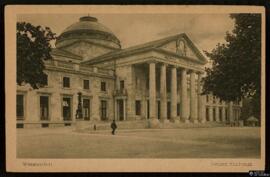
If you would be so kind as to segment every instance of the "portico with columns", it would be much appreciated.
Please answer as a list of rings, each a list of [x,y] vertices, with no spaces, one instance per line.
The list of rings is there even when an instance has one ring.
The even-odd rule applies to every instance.
[[[200,95],[201,89],[201,83],[199,82],[202,74],[202,72],[179,66],[175,65],[171,65],[167,63],[161,63],[154,60],[148,62],[149,70],[149,91],[149,112],[150,114],[149,119],[159,119],[157,113],[160,112],[160,121],[163,122],[169,121],[174,122],[179,122],[181,121],[186,123],[189,122],[197,123],[199,122],[205,122],[205,117],[204,111],[205,107],[203,95]],[[157,99],[160,98],[160,107],[157,107]],[[168,85],[166,83],[170,83],[170,89],[167,89]],[[158,79],[156,72],[160,73]],[[157,84],[156,80],[160,80],[159,84]],[[188,82],[188,78],[190,78],[190,82]],[[160,109],[158,112],[156,108]],[[177,89],[178,86],[181,89]],[[168,103],[170,104],[168,109]],[[179,115],[176,115],[178,111]],[[167,79],[171,80],[168,82]],[[159,92],[157,95],[157,90]],[[176,106],[179,104],[181,106]],[[170,115],[170,117],[167,116]]]
[[[103,56],[92,59],[85,63],[100,67],[107,67],[115,70],[116,82],[115,93],[114,97],[115,101],[115,111],[118,112],[124,108],[124,118],[120,119],[118,115],[120,113],[115,113],[115,120],[148,120],[155,126],[160,123],[172,122],[173,123],[203,123],[207,121],[221,121],[225,120],[226,110],[227,109],[208,104],[206,110],[206,96],[202,94],[202,85],[201,81],[204,74],[204,68],[207,60],[199,49],[193,43],[185,33],[173,36],[125,49],[107,56]],[[207,114],[208,119],[205,118]]]

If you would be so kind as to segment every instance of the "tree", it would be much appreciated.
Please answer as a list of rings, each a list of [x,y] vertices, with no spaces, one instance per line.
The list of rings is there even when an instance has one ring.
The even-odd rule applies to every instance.
[[[16,31],[17,39],[17,84],[20,85],[27,83],[29,83],[32,88],[36,89],[40,87],[44,86],[46,79],[47,75],[43,72],[44,68],[44,61],[52,58],[51,54],[50,56],[51,48],[50,41],[55,39],[55,34],[47,27],[43,28],[40,26],[33,26],[32,24],[24,22],[17,22],[17,33]]]
[[[225,101],[232,101],[239,100],[243,98],[247,98],[251,99],[253,114],[259,118],[260,112],[260,94],[261,84],[260,80],[261,74],[261,14],[231,14],[230,17],[236,22],[233,30],[230,34],[228,31],[225,38],[226,42],[225,44],[219,44],[210,52],[205,52],[212,62],[212,68],[207,68],[206,70],[207,76],[203,80],[204,88],[203,90],[205,94],[211,93]]]

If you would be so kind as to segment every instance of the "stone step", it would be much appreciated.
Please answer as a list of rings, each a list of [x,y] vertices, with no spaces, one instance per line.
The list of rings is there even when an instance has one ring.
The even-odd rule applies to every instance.
[[[155,128],[158,128],[183,128],[208,128],[215,127],[226,126],[225,123],[219,122],[215,122],[195,123],[185,123],[181,122],[175,123],[171,122],[167,122],[165,123],[159,123],[159,126]],[[132,121],[118,121],[116,122],[117,126],[117,129],[143,129],[150,128],[149,121],[147,120],[134,120]],[[110,130],[111,128],[111,122],[97,122],[95,123],[96,127],[96,130]],[[76,129],[79,129],[77,130],[94,131],[94,123],[90,123],[89,121],[89,123]]]

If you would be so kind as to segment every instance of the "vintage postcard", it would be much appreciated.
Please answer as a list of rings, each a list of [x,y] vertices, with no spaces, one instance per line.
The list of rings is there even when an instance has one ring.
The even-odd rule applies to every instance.
[[[264,170],[265,160],[265,14],[264,7],[248,6],[168,6],[72,5],[10,5],[5,8],[6,135],[7,171],[12,172],[248,172],[252,170]]]

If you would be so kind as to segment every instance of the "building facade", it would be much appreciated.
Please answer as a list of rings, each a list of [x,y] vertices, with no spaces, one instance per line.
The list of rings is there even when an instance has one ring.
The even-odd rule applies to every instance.
[[[17,127],[46,127],[70,125],[76,122],[76,113],[79,101],[78,97],[81,93],[82,120],[87,122],[110,121],[114,119],[118,121],[141,120],[149,120],[154,126],[160,123],[171,122],[184,122],[201,123],[209,121],[232,122],[239,119],[241,110],[241,102],[233,103],[226,103],[210,95],[201,95],[202,89],[201,80],[204,74],[204,68],[207,60],[201,52],[193,43],[186,34],[180,34],[128,48],[122,50],[119,39],[107,28],[101,24],[92,16],[81,17],[79,21],[66,28],[56,41],[56,47],[52,51],[53,59],[45,62],[47,78],[47,86],[34,90],[27,84],[17,87]]]

